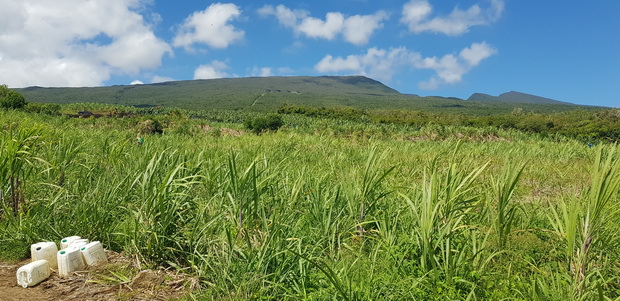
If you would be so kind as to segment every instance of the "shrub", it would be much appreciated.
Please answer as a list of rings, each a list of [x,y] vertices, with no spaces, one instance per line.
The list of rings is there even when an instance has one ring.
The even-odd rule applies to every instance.
[[[19,93],[13,90],[8,89],[7,85],[0,85],[0,107],[7,109],[20,109],[24,107],[27,103],[24,97]]]
[[[37,113],[51,115],[56,116],[61,115],[61,106],[57,104],[49,103],[27,103],[24,107],[24,111],[31,113]]]
[[[148,119],[141,122],[137,125],[137,128],[138,132],[142,134],[163,133],[163,126],[158,120],[152,119]]]
[[[266,131],[276,131],[285,124],[284,123],[280,115],[272,114],[265,117],[259,117],[252,120],[247,120],[244,124],[247,129],[251,130],[258,135]]]

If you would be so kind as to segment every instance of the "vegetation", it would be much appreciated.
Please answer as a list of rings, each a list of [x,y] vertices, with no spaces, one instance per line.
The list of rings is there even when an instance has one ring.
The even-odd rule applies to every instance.
[[[0,108],[9,109],[20,109],[24,107],[27,103],[24,96],[14,90],[10,89],[5,85],[0,85]]]
[[[202,288],[193,294],[196,299],[421,300],[446,299],[469,300],[612,300],[620,298],[620,209],[620,149],[604,140],[592,147],[567,135],[529,131],[480,122],[467,125],[468,116],[455,124],[438,123],[439,115],[422,111],[407,113],[434,121],[421,122],[381,122],[374,112],[348,109],[318,110],[319,114],[283,114],[281,130],[255,135],[243,133],[243,121],[272,118],[267,113],[242,111],[183,111],[156,107],[138,108],[90,104],[61,106],[60,112],[90,111],[107,117],[99,118],[0,110],[0,169],[1,210],[0,225],[0,259],[25,259],[31,243],[75,234],[102,241],[106,247],[131,254],[145,267],[162,266],[199,276]],[[149,120],[158,121],[162,134],[147,134],[143,145],[137,146],[134,139]],[[593,120],[606,120],[613,128],[616,111],[587,112]],[[543,116],[570,121],[574,113]]]
[[[252,131],[257,135],[262,133],[266,131],[276,131],[285,124],[284,123],[280,115],[275,114],[271,114],[264,117],[259,117],[249,120],[244,123],[244,127]]]
[[[395,110],[361,110],[347,107],[325,108],[318,108],[288,105],[277,109],[280,114],[292,114],[313,117],[319,117],[383,123],[405,124],[413,126],[423,126],[429,124],[445,126],[471,126],[481,128],[489,126],[506,129],[515,129],[520,131],[548,136],[560,135],[578,139],[585,142],[608,141],[620,141],[620,109],[601,109],[596,111],[576,110],[557,113],[526,113],[519,107],[509,114],[495,114],[484,116],[419,111]]]
[[[372,79],[361,76],[325,76],[321,77],[268,77],[177,81],[146,85],[72,88],[53,88],[31,87],[17,90],[30,102],[66,104],[73,103],[100,103],[131,106],[143,108],[154,108],[158,106],[174,107],[191,110],[239,110],[257,112],[272,112],[285,105],[319,108],[347,107],[362,110],[415,110],[427,112],[485,116],[491,114],[509,114],[516,108],[521,108],[524,112],[545,113],[569,111],[578,108],[585,110],[593,110],[598,108],[561,103],[550,103],[539,97],[523,94],[498,101],[472,101],[449,97],[408,95],[400,93]]]

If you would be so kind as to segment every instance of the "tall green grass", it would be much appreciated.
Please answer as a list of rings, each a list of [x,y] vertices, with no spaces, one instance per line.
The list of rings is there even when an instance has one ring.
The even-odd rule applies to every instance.
[[[258,136],[251,134],[214,136],[198,128],[204,120],[182,120],[196,130],[147,136],[142,146],[134,144],[136,118],[86,120],[57,117],[0,113],[1,124],[19,124],[22,129],[37,128],[30,141],[22,158],[23,200],[19,215],[6,205],[0,221],[0,256],[5,259],[26,257],[29,244],[75,234],[102,241],[106,247],[135,257],[143,268],[163,266],[199,276],[202,288],[193,294],[196,299],[395,300],[429,299],[486,300],[517,299],[552,300],[618,298],[620,212],[617,206],[620,172],[617,147],[605,144],[592,149],[574,141],[542,138],[509,131],[452,127],[379,125],[301,118],[281,131]],[[9,165],[1,163],[2,192],[10,191]],[[16,135],[3,126],[0,145],[5,150]],[[211,124],[225,129],[236,124]],[[9,152],[3,152],[1,162],[6,162]]]

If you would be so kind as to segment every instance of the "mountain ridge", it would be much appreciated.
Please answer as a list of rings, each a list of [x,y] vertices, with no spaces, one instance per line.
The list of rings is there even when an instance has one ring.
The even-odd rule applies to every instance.
[[[189,109],[221,109],[271,111],[285,105],[296,105],[318,107],[352,107],[360,109],[449,110],[455,113],[464,112],[466,108],[482,114],[488,110],[510,111],[519,102],[532,104],[530,110],[538,110],[544,106],[546,111],[565,110],[569,107],[557,106],[570,104],[541,97],[513,91],[496,96],[475,92],[467,101],[454,97],[430,96],[420,96],[416,94],[404,94],[376,80],[363,76],[280,76],[278,77],[258,77],[173,81],[151,84],[64,88],[60,87],[31,87],[15,89],[26,97],[27,101],[61,103],[93,102],[144,107],[161,105]]]
[[[539,96],[516,91],[512,91],[503,93],[498,96],[493,96],[488,94],[482,93],[474,93],[467,99],[468,101],[491,102],[518,103],[548,104],[552,104],[575,105],[572,103],[566,102],[544,97]]]

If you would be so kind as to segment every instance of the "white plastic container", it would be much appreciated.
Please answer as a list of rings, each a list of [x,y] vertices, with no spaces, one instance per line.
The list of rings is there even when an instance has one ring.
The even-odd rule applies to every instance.
[[[86,264],[90,266],[95,266],[106,263],[108,262],[104,249],[102,245],[99,241],[94,241],[82,247],[81,246],[80,250],[84,259]]]
[[[66,249],[72,242],[76,240],[81,239],[81,237],[79,236],[69,236],[71,237],[66,237],[61,240],[60,247],[61,251],[63,249]]]
[[[35,285],[46,279],[50,276],[51,272],[49,262],[46,260],[38,260],[22,266],[18,269],[16,274],[17,278],[17,284],[25,288]]]
[[[85,269],[86,266],[79,248],[72,248],[74,247],[62,250],[57,253],[58,269],[59,275],[63,277],[68,276],[72,272],[81,270]]]
[[[53,242],[39,242],[31,245],[31,254],[32,262],[39,260],[47,260],[51,269],[58,269],[57,258],[57,254],[58,250],[57,245]]]
[[[89,242],[89,240],[87,239],[75,239],[77,240],[73,240],[67,247],[68,248],[74,247],[76,248],[80,248],[83,246],[88,244]]]

